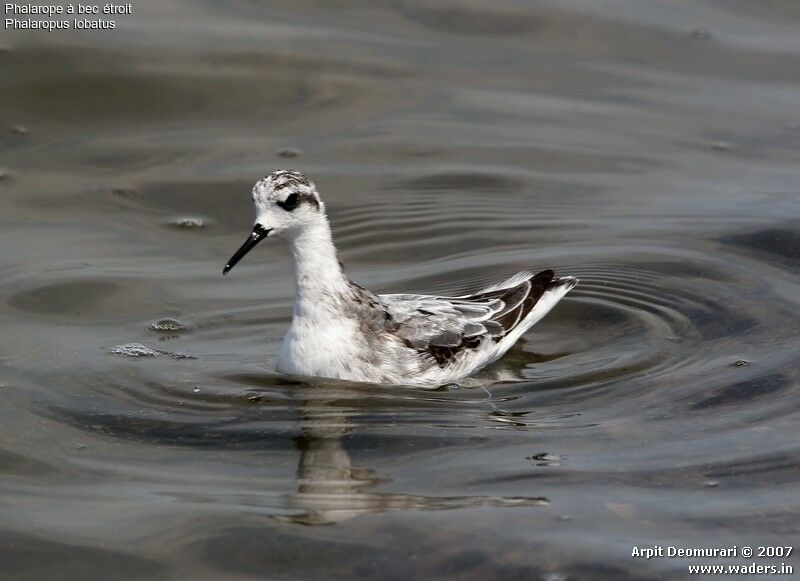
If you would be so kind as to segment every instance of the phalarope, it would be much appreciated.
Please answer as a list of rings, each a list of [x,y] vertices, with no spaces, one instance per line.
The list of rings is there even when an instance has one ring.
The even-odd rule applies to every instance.
[[[256,213],[256,220],[251,234],[223,268],[225,275],[251,250],[266,237],[286,238],[291,251],[295,285],[295,300],[291,325],[278,354],[276,370],[287,375],[334,378],[361,382],[435,386],[461,380],[500,358],[526,331],[548,313],[578,281],[573,277],[555,277],[552,270],[518,273],[475,294],[455,297],[409,294],[375,294],[353,282],[345,275],[334,244],[324,205],[313,182],[297,171],[279,169],[256,182],[252,192]]]

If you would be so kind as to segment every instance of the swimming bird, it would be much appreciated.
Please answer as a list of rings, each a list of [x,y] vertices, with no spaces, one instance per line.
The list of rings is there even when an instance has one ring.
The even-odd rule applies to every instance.
[[[349,280],[338,258],[324,205],[313,182],[301,173],[293,170],[278,170],[257,181],[252,190],[256,218],[252,233],[224,266],[223,275],[227,273],[260,242],[267,238],[282,238],[288,242],[292,260],[295,288],[295,299],[291,324],[279,350],[276,369],[286,375],[332,378],[371,383],[437,386],[460,381],[500,358],[532,326],[548,313],[578,283],[575,277],[556,277],[550,269],[535,273],[524,271],[471,295],[449,297],[417,294],[376,294]]]

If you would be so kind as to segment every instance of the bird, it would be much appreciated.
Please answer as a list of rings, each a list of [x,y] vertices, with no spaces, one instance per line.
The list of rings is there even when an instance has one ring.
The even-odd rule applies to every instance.
[[[501,358],[524,333],[547,314],[579,281],[573,276],[556,277],[553,270],[523,271],[473,294],[460,296],[441,296],[418,294],[375,294],[349,279],[338,256],[324,204],[313,181],[297,170],[276,170],[258,180],[252,189],[256,218],[251,234],[223,267],[224,276],[260,242],[270,237],[287,241],[291,256],[295,293],[291,324],[278,352],[276,370],[285,375],[301,378],[325,378],[377,384],[437,387],[459,382]]]

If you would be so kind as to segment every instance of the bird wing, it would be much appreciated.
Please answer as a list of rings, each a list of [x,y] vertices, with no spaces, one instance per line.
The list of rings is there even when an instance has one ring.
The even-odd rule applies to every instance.
[[[475,294],[457,297],[409,294],[380,295],[396,324],[394,333],[410,347],[422,353],[427,353],[442,366],[463,350],[477,347],[486,337],[498,341],[519,325],[553,281],[553,270],[546,270],[534,275],[528,272],[518,274],[504,282]]]

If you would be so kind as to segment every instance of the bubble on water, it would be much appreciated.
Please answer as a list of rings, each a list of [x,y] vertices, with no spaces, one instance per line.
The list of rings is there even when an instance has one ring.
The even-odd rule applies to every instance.
[[[748,361],[743,359],[741,359],[736,361],[731,365],[734,367],[746,367],[751,365],[751,362]]]
[[[554,454],[545,452],[536,454],[525,458],[537,464],[537,466],[559,466],[561,461],[565,459],[564,457]]]
[[[284,148],[276,152],[278,156],[284,158],[294,158],[300,156],[302,152],[298,149],[289,147],[290,148]]]
[[[174,359],[196,359],[196,357],[187,353],[156,350],[148,347],[140,343],[130,343],[115,346],[110,349],[110,352],[115,355],[120,355],[133,358],[150,357],[170,357]]]
[[[731,149],[732,145],[731,143],[723,141],[719,141],[712,144],[712,149],[716,151],[727,151]]]
[[[720,483],[716,480],[708,480],[703,483],[704,487],[713,488],[718,487]]]
[[[708,40],[712,37],[711,32],[707,29],[702,27],[693,30],[690,34],[693,39],[700,40]]]
[[[131,343],[129,344],[118,345],[111,348],[111,353],[117,355],[121,355],[129,357],[157,357],[161,353],[140,343]]]
[[[181,322],[175,319],[165,318],[154,322],[149,325],[150,330],[161,333],[168,333],[172,334],[181,332],[186,330],[186,326]]]
[[[176,217],[168,222],[168,226],[178,229],[193,230],[206,228],[209,224],[208,220],[204,218],[196,216],[183,216],[181,217]]]

